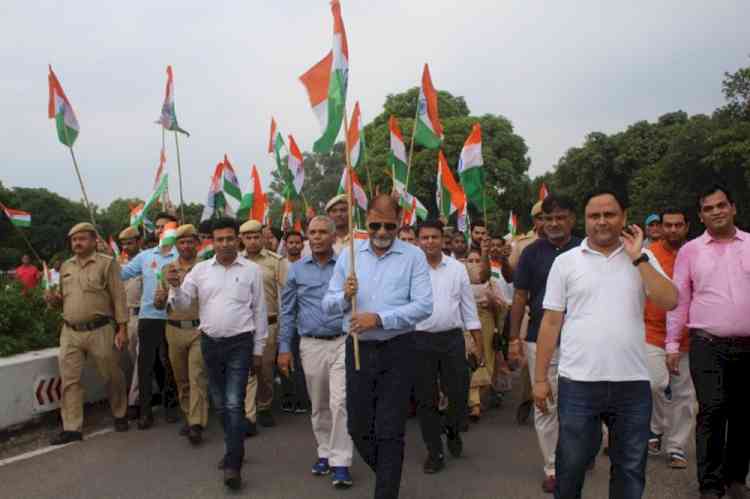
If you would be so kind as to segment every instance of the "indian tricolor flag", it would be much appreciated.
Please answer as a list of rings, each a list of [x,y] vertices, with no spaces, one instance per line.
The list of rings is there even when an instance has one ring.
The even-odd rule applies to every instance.
[[[428,215],[428,211],[424,205],[419,201],[417,197],[407,192],[403,192],[400,197],[400,204],[403,209],[403,216],[402,225],[411,225],[416,222],[416,219],[425,220]]]
[[[144,216],[149,210],[164,194],[168,185],[168,173],[164,173],[161,178],[158,184],[146,202],[137,206],[131,210],[130,225],[135,228],[144,222]]]
[[[313,150],[319,153],[328,153],[332,149],[342,124],[347,91],[349,58],[347,39],[341,13],[341,7],[338,0],[332,0],[331,7],[334,22],[333,45],[332,50],[319,62],[300,77],[301,82],[305,86],[314,113],[318,119],[322,130],[322,136],[314,143]]]
[[[300,197],[305,177],[304,173],[303,156],[292,135],[290,133],[289,138],[289,148],[290,152],[288,161],[288,165],[292,178],[292,186],[296,195]]]
[[[182,133],[189,136],[188,132],[181,128],[178,124],[176,116],[174,94],[174,79],[171,65],[168,65],[166,71],[167,75],[167,79],[164,99],[159,120],[155,123],[161,124],[163,128],[168,130]]]
[[[548,188],[545,183],[542,183],[539,190],[539,201],[543,201],[548,197],[550,193]]]
[[[368,202],[367,196],[355,171],[352,170],[352,174],[351,177],[353,181],[352,186],[352,195],[357,205],[360,209],[365,211],[367,210]],[[338,189],[337,194],[345,194],[349,179],[349,168],[345,167],[342,173],[342,175]]]
[[[228,159],[227,153],[224,156],[222,179],[222,191],[225,196],[225,200],[226,204],[224,212],[230,216],[234,216],[242,200],[242,195],[238,180],[236,176],[235,171]]]
[[[60,142],[69,147],[72,147],[78,135],[80,130],[77,118],[69,101],[50,65],[48,78],[49,90],[48,117],[51,119],[55,119],[57,132]]]
[[[491,278],[498,279],[502,278],[501,277],[501,273],[502,265],[500,262],[496,262],[491,260],[490,261]]]
[[[457,211],[462,215],[466,209],[466,197],[462,188],[456,181],[448,165],[448,163],[442,150],[439,150],[438,163],[436,197],[437,205],[441,215],[447,219],[452,214]]]
[[[31,214],[25,211],[9,208],[4,205],[0,202],[0,207],[13,225],[17,227],[30,227],[31,223]]]
[[[164,227],[160,238],[159,245],[161,247],[174,245],[176,242],[177,222],[168,222]]]
[[[294,223],[293,216],[293,203],[289,198],[284,201],[283,207],[281,224],[282,230],[287,231],[293,228]]]
[[[251,172],[251,183],[249,191],[243,195],[241,204],[236,216],[240,220],[254,219],[262,223],[265,223],[266,205],[266,198],[262,188],[260,177],[256,165],[253,165]]]
[[[467,197],[478,209],[484,210],[484,181],[482,149],[481,130],[480,123],[475,123],[461,151],[458,168],[458,172],[462,186]]]
[[[415,142],[430,149],[436,149],[441,146],[443,139],[443,128],[439,118],[438,107],[438,95],[432,83],[428,65],[425,64],[422,77],[422,82],[419,93],[416,126],[414,138]]]
[[[349,126],[347,141],[351,164],[354,168],[358,168],[364,163],[365,151],[365,146],[362,122],[359,102],[356,101]]]
[[[112,237],[113,236],[109,236],[108,241],[109,246],[112,251],[115,258],[119,260],[120,256],[120,251],[119,247]]]
[[[405,192],[408,173],[408,166],[405,145],[402,134],[397,119],[392,115],[389,120],[390,142],[390,151],[389,162],[391,167],[391,171],[394,184],[394,190],[398,192]]]
[[[511,237],[515,237],[518,232],[518,218],[516,214],[511,210],[508,221],[508,226],[507,230]]]
[[[214,252],[213,243],[212,239],[206,239],[202,242],[201,242],[197,250],[197,258],[200,260],[205,260],[210,258],[214,256]]]
[[[43,261],[42,289],[46,290],[50,290],[52,287],[52,280],[51,273],[45,261]]]

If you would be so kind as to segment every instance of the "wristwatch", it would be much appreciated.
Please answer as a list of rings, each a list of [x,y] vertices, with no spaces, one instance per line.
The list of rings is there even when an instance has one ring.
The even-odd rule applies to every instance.
[[[641,263],[645,263],[650,261],[650,259],[647,253],[642,253],[639,257],[632,262],[635,267],[639,266]]]

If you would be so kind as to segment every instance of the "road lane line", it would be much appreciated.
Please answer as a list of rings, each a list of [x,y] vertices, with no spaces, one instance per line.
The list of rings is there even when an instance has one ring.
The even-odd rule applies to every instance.
[[[48,453],[64,448],[71,445],[83,443],[81,442],[72,442],[67,444],[55,446],[49,446],[39,449],[31,451],[12,457],[0,460],[0,467]],[[108,428],[93,432],[84,436],[84,441],[92,438],[113,432],[113,428]]]

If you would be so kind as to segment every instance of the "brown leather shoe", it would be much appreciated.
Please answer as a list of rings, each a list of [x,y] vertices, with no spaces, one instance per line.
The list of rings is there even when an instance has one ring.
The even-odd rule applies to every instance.
[[[552,494],[555,492],[556,483],[556,479],[555,476],[548,476],[542,483],[542,489],[545,493]]]
[[[242,481],[240,471],[226,468],[224,470],[224,484],[230,489],[235,491],[240,489],[242,485]]]

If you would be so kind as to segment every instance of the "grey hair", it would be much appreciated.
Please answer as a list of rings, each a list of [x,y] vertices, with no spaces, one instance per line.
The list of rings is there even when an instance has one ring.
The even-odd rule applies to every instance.
[[[329,217],[325,215],[317,215],[311,219],[308,225],[308,227],[314,222],[319,221],[325,223],[327,227],[331,234],[335,234],[336,228],[334,221]]]

